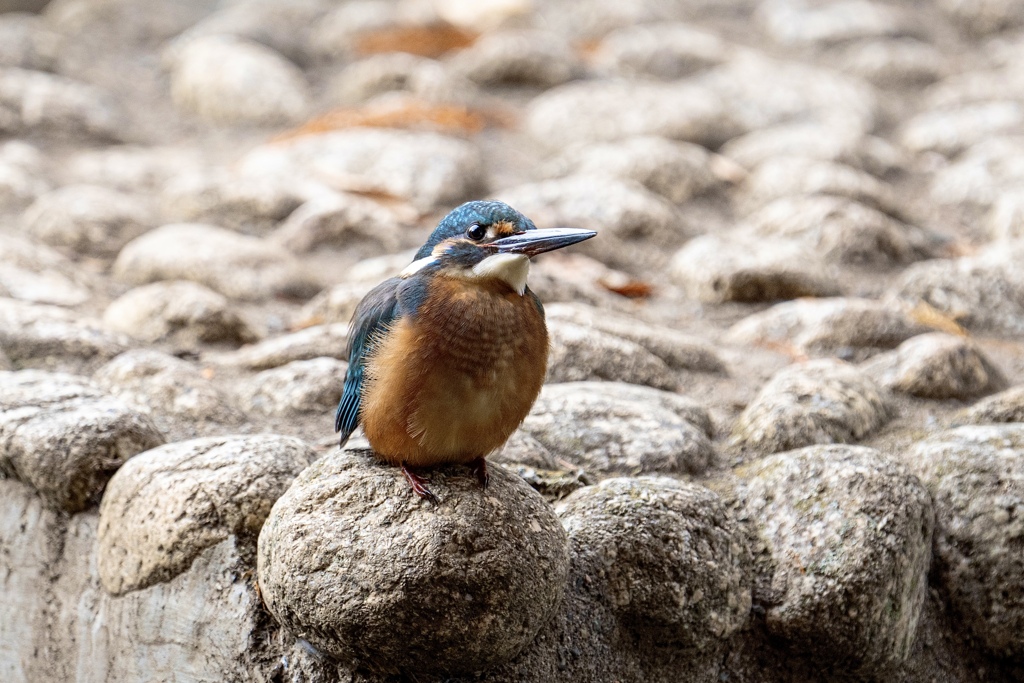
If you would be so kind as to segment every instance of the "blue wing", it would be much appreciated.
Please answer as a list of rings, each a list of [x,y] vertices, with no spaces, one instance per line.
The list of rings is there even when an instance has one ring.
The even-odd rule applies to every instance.
[[[382,333],[386,328],[398,315],[398,287],[404,281],[396,277],[383,282],[368,293],[360,303],[353,315],[349,330],[347,354],[349,363],[345,378],[342,397],[335,416],[335,431],[341,433],[340,443],[343,447],[359,424],[364,367],[367,353],[376,335]]]

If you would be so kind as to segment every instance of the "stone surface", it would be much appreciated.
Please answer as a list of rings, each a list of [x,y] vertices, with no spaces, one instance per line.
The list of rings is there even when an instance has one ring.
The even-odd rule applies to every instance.
[[[85,378],[66,374],[27,370],[19,372],[0,372],[0,471],[29,485],[52,506],[72,513],[86,509],[98,502],[110,476],[127,460],[139,452],[162,444],[163,437],[149,418],[131,409],[121,401],[104,393]]]
[[[128,283],[139,285],[162,280],[190,280],[204,285],[229,297],[246,300],[261,300],[274,296],[309,297],[318,291],[319,287],[297,261],[271,244],[257,238],[241,235],[215,226],[200,224],[169,224],[151,231],[127,244],[120,252],[113,266],[115,276]]]
[[[757,528],[763,545],[757,549],[758,576],[753,600],[764,609],[767,632],[788,642],[794,649],[810,654],[826,666],[863,677],[881,674],[906,660],[912,648],[927,591],[934,515],[929,495],[917,478],[873,449],[853,446],[814,446],[778,454],[739,469],[738,497],[743,502],[744,518]]]
[[[674,390],[678,385],[678,380],[663,360],[636,342],[570,321],[556,319],[547,322],[550,344],[546,382],[568,382],[590,380],[606,380],[648,385],[659,389]]]
[[[612,382],[572,382],[545,386],[521,428],[556,456],[595,474],[683,473],[700,474],[715,462],[715,454],[711,441],[711,422],[705,410],[688,398],[648,387]]]
[[[924,229],[904,223],[882,212],[853,200],[823,194],[817,195],[784,197],[771,202],[745,218],[740,232],[764,239],[772,238],[795,239],[811,248],[829,262],[836,263],[893,266],[937,256],[942,242],[938,236]]]
[[[576,174],[589,175],[605,175],[639,182],[648,189],[677,204],[714,190],[722,189],[722,182],[712,170],[712,155],[698,145],[655,137],[635,137],[618,142],[590,144],[573,147],[547,164],[545,171],[551,178]]]
[[[625,27],[609,33],[600,43],[594,57],[596,65],[600,68],[624,76],[651,76],[666,80],[679,79],[724,62],[730,55],[731,51],[727,43],[713,33],[701,30],[683,23],[667,22]]]
[[[50,29],[42,18],[31,14],[14,11],[0,15],[0,67],[16,67],[24,69],[44,71],[52,69],[55,65],[60,43],[60,37]]]
[[[276,124],[293,120],[301,116],[309,105],[308,86],[301,71],[273,50],[253,42],[224,35],[210,35],[191,39],[172,51],[168,57],[171,81],[171,95],[176,106],[213,122],[227,124]]]
[[[902,130],[900,138],[904,146],[916,153],[929,151],[952,156],[977,143],[1002,134],[1020,131],[1024,118],[1024,104],[1010,101],[997,101],[964,106],[953,110],[926,111],[907,121]]]
[[[197,172],[176,175],[163,186],[160,200],[164,215],[176,221],[212,224],[250,234],[263,234],[268,232],[295,210],[304,200],[301,189],[272,179],[258,179],[240,178],[225,169],[211,172]]]
[[[904,217],[905,212],[890,186],[871,175],[843,164],[804,158],[784,156],[765,161],[750,175],[745,186],[744,205],[751,212],[775,200],[785,197],[816,195],[831,195],[850,199],[898,218]]]
[[[421,210],[427,211],[457,203],[480,189],[483,172],[483,160],[477,148],[470,142],[433,133],[377,129],[355,129],[303,136],[256,148],[240,161],[240,171],[252,177],[270,176],[293,182],[304,179],[337,188],[369,192],[405,199]]]
[[[527,111],[525,123],[528,131],[540,141],[552,147],[617,140],[635,136],[653,135],[711,146],[718,144],[743,131],[721,98],[709,89],[683,82],[667,84],[620,80],[572,83],[552,88],[532,101]]]
[[[862,370],[841,361],[822,359],[790,366],[776,373],[740,415],[733,428],[733,442],[743,448],[767,454],[815,444],[846,443],[864,439],[889,420],[891,409],[889,399],[880,387]]]
[[[125,352],[97,369],[92,378],[97,385],[119,398],[132,408],[150,416],[160,427],[177,428],[187,425],[187,431],[200,431],[209,423],[229,425],[236,425],[244,421],[244,415],[234,408],[224,394],[208,379],[204,378],[200,370],[188,362],[157,351],[142,349]]]
[[[862,368],[884,388],[925,398],[966,400],[1006,388],[1006,377],[979,348],[968,339],[944,333],[932,333],[916,336],[901,344],[895,351],[875,357]]]
[[[245,437],[210,437],[171,444],[144,453],[125,464],[110,481],[101,505],[97,537],[99,574],[105,589],[116,596],[163,582],[185,571],[202,551],[233,535],[253,538],[260,530],[275,501],[283,494],[295,477],[315,459],[311,450],[298,439],[271,434]]]
[[[77,253],[105,256],[114,255],[124,244],[145,232],[153,224],[154,218],[148,204],[139,197],[129,195],[103,187],[91,185],[69,185],[42,195],[23,213],[22,220],[25,231],[48,244],[72,250]]]
[[[979,250],[976,254],[955,259],[926,261],[906,268],[891,290],[894,296],[913,305],[923,301],[970,330],[999,331],[1010,334],[1024,332],[1024,272],[1018,267],[1024,255],[1024,240],[1019,239],[990,245]]]
[[[806,299],[781,303],[761,312],[750,315],[733,325],[724,338],[731,343],[766,346],[770,348],[791,346],[805,355],[834,355],[847,360],[858,360],[881,351],[894,348],[911,337],[928,332],[929,328],[914,319],[905,307],[885,302],[855,298],[830,298],[826,299]]]
[[[531,218],[539,228],[571,226],[597,230],[601,238],[580,244],[580,251],[610,265],[636,268],[638,259],[633,257],[645,243],[660,246],[679,246],[692,229],[672,204],[635,181],[610,178],[605,175],[575,175],[570,177],[517,186],[499,193],[497,197]]]
[[[347,344],[348,326],[347,322],[311,326],[296,332],[266,339],[258,343],[246,346],[232,352],[214,356],[210,355],[211,360],[228,365],[233,365],[255,370],[264,370],[281,366],[297,361],[308,360],[322,357],[343,358]]]
[[[613,610],[626,629],[640,639],[683,648],[708,659],[724,649],[725,639],[747,623],[751,602],[752,575],[751,556],[743,532],[716,494],[700,486],[663,477],[643,478],[613,478],[575,492],[558,505],[557,510],[568,533],[575,562],[585,567],[596,589],[608,596]]]
[[[722,147],[721,153],[748,169],[755,169],[764,163],[780,157],[795,157],[840,163],[880,175],[903,170],[911,164],[907,151],[881,138],[867,135],[857,126],[849,124],[843,126],[831,125],[820,122],[807,122],[795,121],[755,130],[731,140]]]
[[[939,49],[927,43],[908,37],[894,40],[887,39],[855,44],[844,50],[840,62],[843,71],[865,79],[879,87],[897,89],[925,85],[940,80],[953,70],[950,61]]]
[[[0,68],[0,132],[15,134],[31,131],[43,131],[58,137],[86,136],[101,140],[117,140],[120,136],[121,115],[113,106],[105,95],[95,87],[69,79],[46,73],[15,68]]]
[[[581,303],[555,303],[544,306],[548,322],[565,321],[636,343],[659,358],[672,369],[714,373],[724,373],[727,368],[711,346],[699,339],[662,326],[649,324],[627,315],[614,313]]]
[[[986,209],[991,207],[1004,192],[1018,190],[1024,178],[1024,165],[1021,155],[1024,150],[1024,136],[999,136],[978,143],[958,156],[952,163],[938,169],[932,178],[929,198],[943,206]]]
[[[767,34],[778,43],[785,45],[807,45],[826,46],[859,39],[896,36],[908,30],[897,8],[866,0],[845,0],[818,7],[803,0],[770,0],[758,6],[757,15]]]
[[[366,453],[333,452],[310,466],[278,501],[259,536],[259,580],[266,606],[290,632],[343,661],[371,671],[458,674],[483,670],[508,661],[529,644],[558,607],[568,573],[567,537],[549,505],[519,477],[498,467],[491,469],[490,485],[484,491],[464,466],[432,471],[431,488],[441,501],[434,507],[414,495],[399,469],[377,462]]]
[[[972,424],[1024,422],[1024,386],[1018,385],[978,401],[972,406],[961,413],[958,417],[959,422]]]
[[[290,214],[270,236],[272,241],[296,253],[306,253],[325,248],[343,249],[350,253],[357,249],[374,254],[395,252],[409,240],[403,233],[409,217],[378,202],[352,194],[335,193],[319,198],[313,199],[303,204]]]
[[[921,476],[935,500],[936,520],[935,560],[937,577],[961,622],[994,654],[1019,659],[1024,651],[1024,559],[1019,551],[1024,500],[1024,425],[1010,425],[961,427],[934,435],[916,444],[906,455],[907,464]]]
[[[49,247],[17,236],[0,234],[0,295],[28,302],[72,306],[84,303],[92,297],[89,286],[91,279],[79,270],[68,259]]]
[[[582,70],[576,55],[558,35],[541,31],[508,30],[489,33],[468,48],[457,53],[449,62],[452,69],[478,84],[489,86],[506,84],[517,85],[555,86],[570,80]]]
[[[964,0],[939,0],[937,5],[964,27],[979,34],[992,33],[1003,29],[1024,25],[1024,9],[1017,3],[1010,0],[991,0],[981,3]]]
[[[51,189],[51,184],[42,176],[46,170],[42,155],[36,147],[22,141],[14,140],[0,145],[0,210],[7,211],[19,210],[30,204],[39,196]]]
[[[0,346],[13,361],[31,361],[106,358],[110,358],[124,351],[129,345],[129,339],[105,330],[98,320],[80,316],[59,307],[0,298]]]
[[[180,347],[193,348],[202,343],[221,342],[238,344],[255,341],[257,335],[233,308],[227,298],[198,283],[181,280],[158,282],[134,288],[110,304],[103,315],[104,326],[146,342],[169,341]]]
[[[690,297],[709,304],[730,301],[750,302],[771,301],[811,296],[833,296],[839,294],[838,284],[822,259],[800,243],[792,240],[763,241],[741,236],[706,235],[691,240],[671,258],[670,274],[685,290]]]
[[[347,362],[328,357],[319,357],[308,360],[296,360],[281,366],[263,371],[240,385],[236,391],[239,403],[245,408],[247,413],[258,413],[268,415],[320,414],[327,415],[335,410],[341,398],[343,382],[347,367]]]
[[[378,96],[391,93],[405,93],[425,102],[470,104],[478,98],[478,89],[474,82],[439,61],[402,52],[390,52],[355,61],[348,65],[336,76],[331,85],[332,100],[344,105],[364,103]]]

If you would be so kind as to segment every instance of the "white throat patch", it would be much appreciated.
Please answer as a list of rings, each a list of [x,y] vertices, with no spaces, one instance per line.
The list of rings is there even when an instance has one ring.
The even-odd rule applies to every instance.
[[[491,255],[484,259],[473,267],[470,272],[473,279],[499,279],[510,285],[518,294],[523,295],[526,288],[530,265],[529,257],[522,254],[506,254]]]

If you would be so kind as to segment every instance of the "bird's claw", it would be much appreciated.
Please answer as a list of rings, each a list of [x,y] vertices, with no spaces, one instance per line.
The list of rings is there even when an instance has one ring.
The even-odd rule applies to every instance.
[[[420,497],[428,500],[435,505],[439,503],[439,499],[428,487],[429,481],[425,478],[411,470],[404,462],[401,467],[402,472],[416,494]]]
[[[470,462],[470,468],[480,484],[481,488],[486,489],[489,482],[489,474],[487,470],[486,461],[484,457],[479,457]]]

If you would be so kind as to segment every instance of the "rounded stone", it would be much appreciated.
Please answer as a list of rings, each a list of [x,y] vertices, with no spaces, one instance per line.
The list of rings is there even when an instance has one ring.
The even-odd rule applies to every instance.
[[[742,531],[717,495],[703,487],[670,478],[612,478],[573,493],[557,507],[577,560],[610,602],[615,612],[628,628],[641,637],[701,651],[709,651],[746,623],[751,603],[752,572],[751,556]]]
[[[357,451],[329,454],[303,472],[274,506],[259,536],[258,569],[260,587],[268,609],[291,633],[351,666],[380,673],[455,674],[477,672],[510,660],[529,644],[558,608],[569,572],[566,534],[550,506],[518,476],[499,467],[492,467],[489,486],[483,490],[465,466],[452,466],[430,472],[430,488],[441,500],[436,507],[416,497],[399,470]]]

